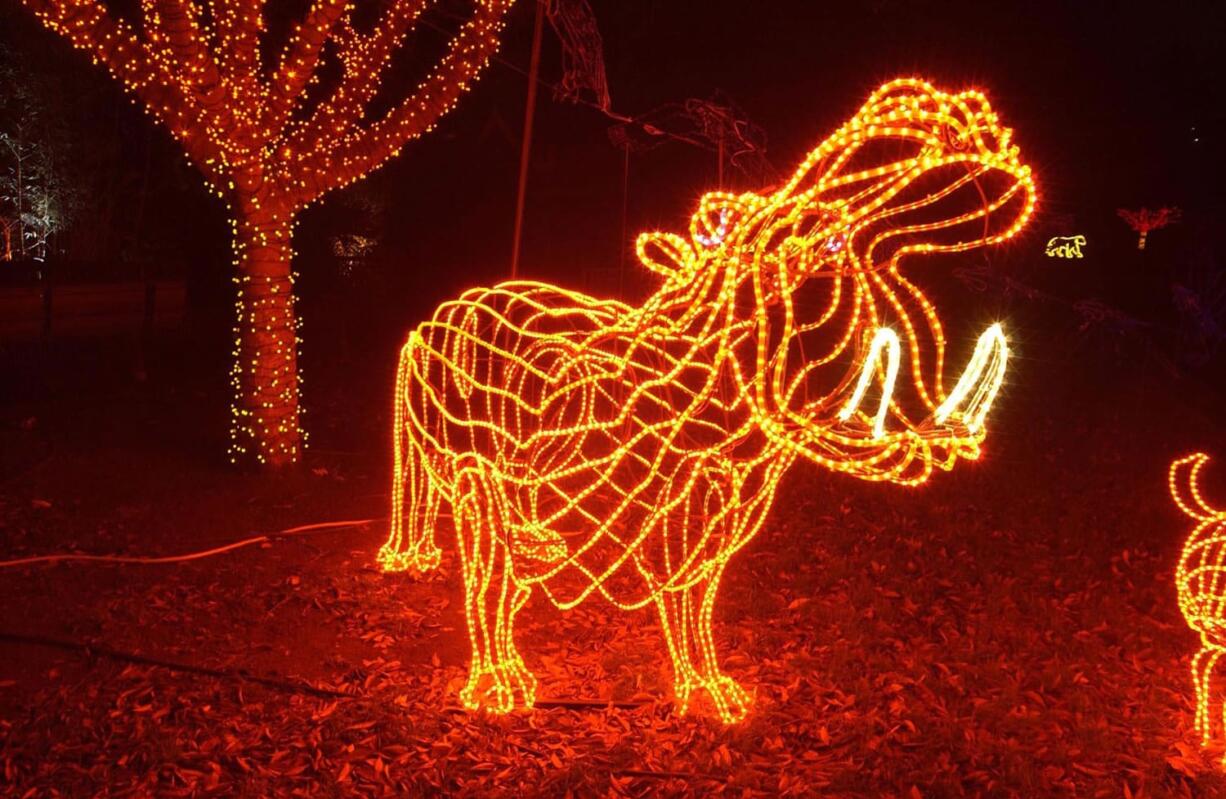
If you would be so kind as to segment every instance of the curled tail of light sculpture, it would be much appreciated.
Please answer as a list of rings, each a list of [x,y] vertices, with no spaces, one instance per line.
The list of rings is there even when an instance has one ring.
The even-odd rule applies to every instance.
[[[1199,485],[1199,472],[1210,459],[1205,453],[1194,453],[1172,462],[1168,477],[1170,493],[1177,506],[1198,524],[1186,539],[1176,573],[1176,584],[1181,611],[1189,626],[1201,636],[1202,648],[1193,658],[1191,668],[1196,697],[1195,727],[1205,746],[1211,742],[1214,725],[1210,715],[1213,678],[1218,661],[1226,651],[1226,511],[1215,510],[1204,498]]]
[[[1194,520],[1203,522],[1213,519],[1226,519],[1226,511],[1213,509],[1204,499],[1199,486],[1199,472],[1211,460],[1207,454],[1197,452],[1176,460],[1171,464],[1169,472],[1169,485],[1171,495],[1178,508]]]

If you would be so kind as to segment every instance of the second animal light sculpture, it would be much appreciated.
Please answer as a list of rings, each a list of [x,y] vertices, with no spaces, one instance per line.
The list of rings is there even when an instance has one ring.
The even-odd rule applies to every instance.
[[[385,570],[432,569],[439,563],[438,531],[454,532],[473,656],[462,702],[503,712],[535,700],[536,683],[513,642],[514,619],[535,592],[568,609],[596,594],[624,609],[655,607],[673,664],[676,696],[683,711],[701,688],[726,722],[744,716],[748,696],[719,666],[711,623],[718,589],[729,559],[758,532],[771,506],[780,478],[797,459],[864,479],[916,484],[960,458],[978,458],[986,415],[1004,376],[1008,348],[1000,326],[990,325],[971,350],[969,364],[951,387],[943,380],[948,345],[933,303],[899,268],[905,257],[959,252],[1004,241],[1018,232],[1032,214],[1036,194],[1031,175],[985,97],[977,92],[945,93],[920,80],[903,79],[882,86],[849,122],[809,154],[786,185],[765,194],[709,193],[702,198],[687,236],[656,232],[638,237],[638,257],[662,279],[656,292],[638,307],[531,281],[469,291],[443,306],[407,338],[400,357],[395,390],[394,473],[391,533],[378,558]]]
[[[1226,652],[1226,510],[1217,510],[1210,506],[1200,491],[1199,473],[1210,457],[1202,453],[1195,453],[1173,461],[1169,473],[1169,486],[1172,497],[1180,509],[1198,524],[1186,540],[1176,573],[1176,583],[1180,609],[1190,627],[1201,636],[1202,647],[1192,660],[1192,675],[1196,696],[1195,728],[1205,746],[1211,744],[1214,725],[1211,713],[1213,679],[1218,661]],[[1223,723],[1226,724],[1226,706],[1223,706]]]

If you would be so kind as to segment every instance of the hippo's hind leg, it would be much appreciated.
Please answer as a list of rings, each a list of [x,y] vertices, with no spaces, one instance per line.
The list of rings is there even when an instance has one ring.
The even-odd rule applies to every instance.
[[[407,346],[401,355],[394,404],[393,451],[393,473],[389,538],[379,551],[378,560],[385,570],[426,572],[438,567],[442,553],[434,541],[440,506],[441,495],[432,478],[425,454],[419,444],[412,439],[413,432],[407,418],[406,405],[408,398],[406,391],[411,366],[412,348]]]
[[[414,448],[409,447],[409,452],[401,463],[398,451],[392,495],[391,520],[389,538],[380,550],[378,560],[386,570],[427,572],[437,567],[441,559],[441,551],[434,540],[442,495],[431,479],[425,464]]]
[[[1213,701],[1213,677],[1217,663],[1226,650],[1215,646],[1206,645],[1194,656],[1191,668],[1196,697],[1195,731],[1201,736],[1202,744],[1207,746],[1211,743],[1213,724],[1211,713]],[[1224,724],[1226,726],[1226,704],[1223,704]]]
[[[525,706],[531,706],[535,701],[536,681],[523,662],[513,642],[514,617],[530,598],[530,587],[515,583],[508,551],[505,525],[495,487],[479,467],[461,469],[457,475],[454,504],[457,545],[464,583],[466,620],[472,648],[472,657],[468,679],[460,694],[462,704],[472,709],[485,707],[496,712],[507,712],[515,707],[517,695]]]
[[[749,696],[735,681],[720,671],[711,626],[715,599],[726,560],[713,563],[707,578],[687,588],[662,592],[656,601],[665,638],[674,666],[675,691],[682,713],[687,712],[694,691],[699,688],[705,689],[719,714],[726,723],[738,721],[748,712]]]

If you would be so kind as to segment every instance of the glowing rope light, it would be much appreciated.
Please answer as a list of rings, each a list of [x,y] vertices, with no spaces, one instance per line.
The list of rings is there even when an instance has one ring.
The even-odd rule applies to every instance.
[[[1176,583],[1180,608],[1189,626],[1201,635],[1202,648],[1193,658],[1191,670],[1196,696],[1195,730],[1201,735],[1203,745],[1209,745],[1212,739],[1213,723],[1210,715],[1213,677],[1217,662],[1226,651],[1226,511],[1216,510],[1206,502],[1199,488],[1199,473],[1210,457],[1203,453],[1194,453],[1172,462],[1168,478],[1170,493],[1177,506],[1198,524],[1185,542],[1176,573]]]
[[[723,240],[727,234],[728,213],[727,209],[721,209],[719,222],[715,231],[712,235],[708,236],[700,234],[695,234],[695,239],[701,246],[709,248],[718,246]]]
[[[918,79],[888,82],[839,130],[809,154],[788,183],[769,194],[708,192],[691,218],[689,236],[653,231],[637,238],[637,257],[663,280],[641,306],[604,300],[543,283],[517,282],[465,292],[412,332],[400,354],[394,398],[392,524],[378,559],[385,570],[432,569],[442,556],[435,540],[443,506],[451,508],[473,658],[461,701],[503,712],[535,700],[536,683],[513,643],[514,618],[535,591],[565,609],[598,595],[623,609],[656,607],[674,669],[676,697],[683,711],[701,688],[725,722],[743,717],[749,696],[719,668],[711,624],[718,587],[729,560],[762,527],[782,475],[799,458],[858,478],[914,485],[963,458],[979,457],[986,415],[1005,375],[1008,347],[999,324],[982,333],[952,392],[944,391],[945,333],[934,306],[898,268],[908,254],[954,253],[1007,240],[1021,230],[1035,207],[1035,185],[1006,129],[980,92],[945,93]],[[871,417],[859,407],[875,380],[882,392]]]

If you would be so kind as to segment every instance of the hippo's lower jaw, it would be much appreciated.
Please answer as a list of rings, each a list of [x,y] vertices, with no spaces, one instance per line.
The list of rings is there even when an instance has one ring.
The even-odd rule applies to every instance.
[[[870,440],[881,440],[900,435],[914,435],[931,446],[961,450],[968,444],[977,445],[983,433],[985,419],[1002,384],[1007,366],[1008,346],[1001,325],[993,324],[980,335],[971,358],[949,395],[926,420],[905,431],[892,431],[886,426],[901,356],[901,347],[897,334],[889,328],[878,328],[874,334],[853,391],[836,416],[841,423],[852,423],[855,418],[868,416],[860,408],[869,385],[878,374],[882,374],[882,390],[875,413],[871,417]]]

